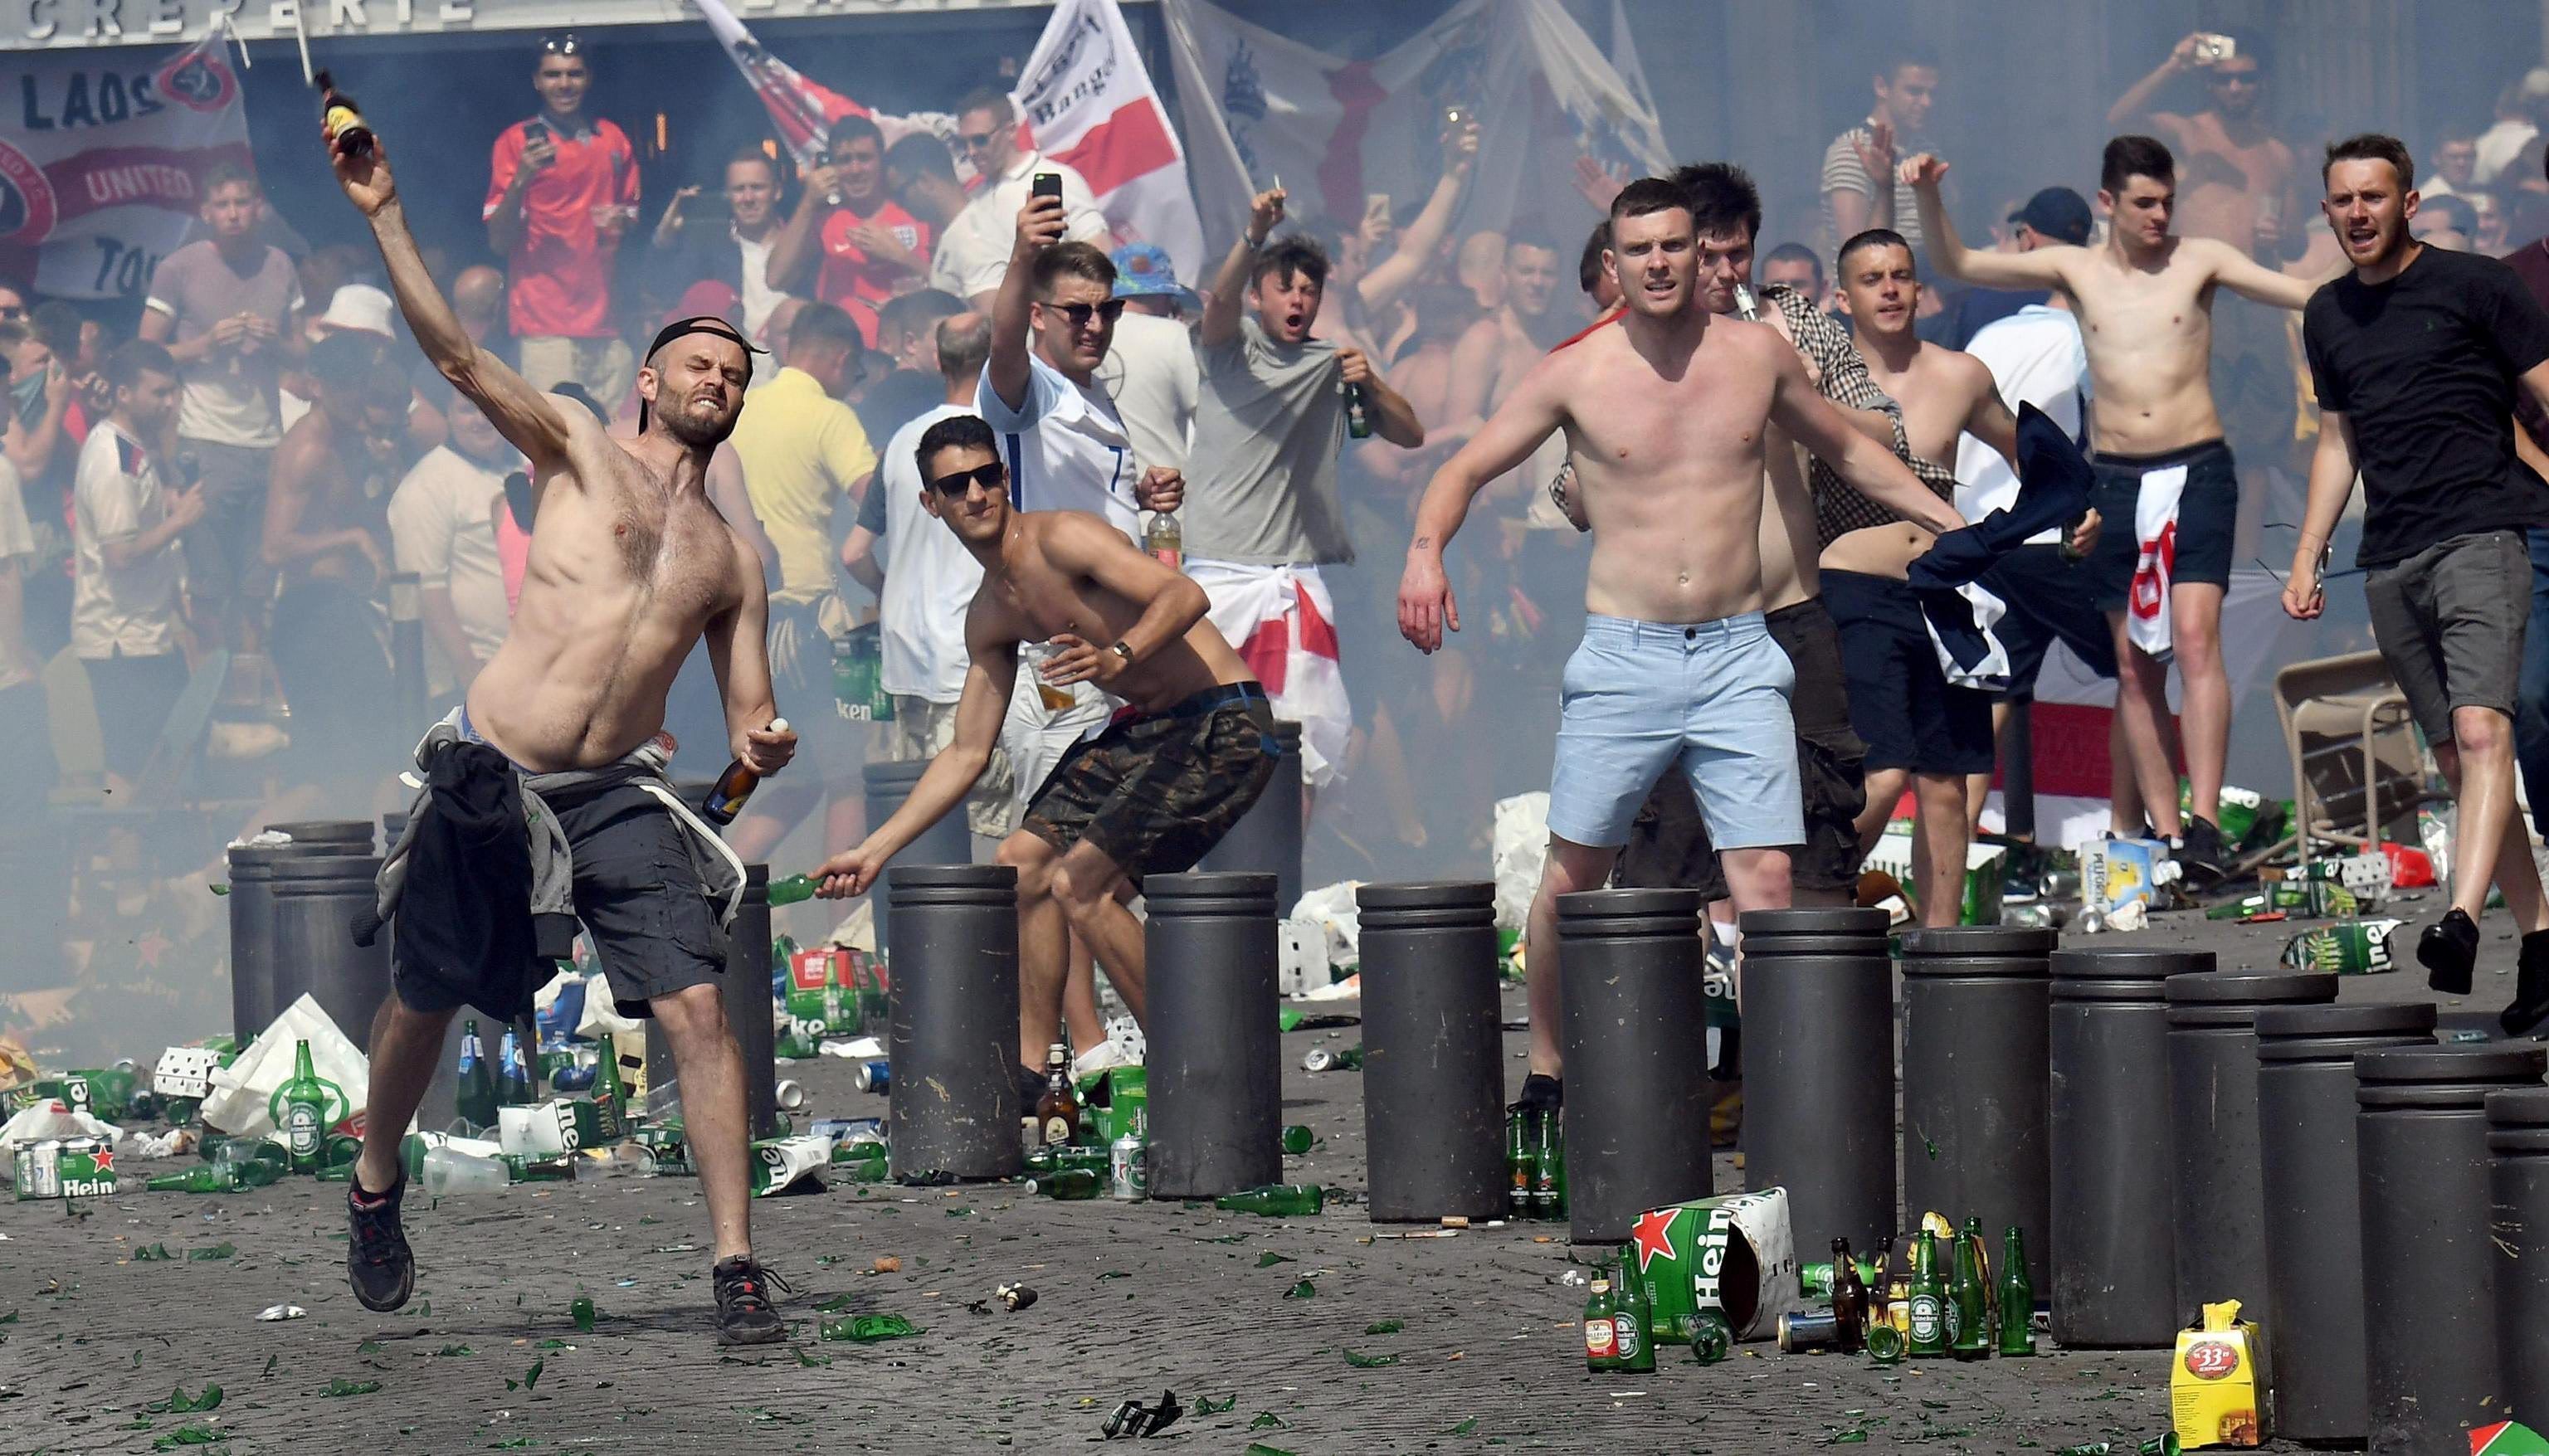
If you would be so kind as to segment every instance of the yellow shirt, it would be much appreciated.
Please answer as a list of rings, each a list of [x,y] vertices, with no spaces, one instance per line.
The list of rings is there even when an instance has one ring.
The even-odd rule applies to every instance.
[[[754,508],[780,556],[782,584],[771,594],[776,601],[809,603],[834,591],[835,539],[832,530],[833,515],[858,481],[876,471],[877,456],[858,417],[848,406],[827,396],[818,382],[802,371],[787,367],[751,396],[731,437]]]

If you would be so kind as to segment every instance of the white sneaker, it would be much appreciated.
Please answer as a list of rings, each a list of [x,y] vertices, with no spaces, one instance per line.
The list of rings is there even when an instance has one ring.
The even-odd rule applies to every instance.
[[[1123,1048],[1110,1039],[1075,1058],[1072,1069],[1074,1080],[1084,1079],[1117,1066],[1133,1064],[1134,1059],[1126,1055]]]

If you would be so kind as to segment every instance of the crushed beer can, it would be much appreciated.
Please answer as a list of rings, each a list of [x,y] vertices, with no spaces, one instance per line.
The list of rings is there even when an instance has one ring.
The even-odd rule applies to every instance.
[[[2344,974],[2367,974],[2388,972],[2397,966],[2389,945],[2390,934],[2405,923],[2397,919],[2348,920],[2303,932],[2289,940],[2280,957],[2282,964],[2297,969]]]

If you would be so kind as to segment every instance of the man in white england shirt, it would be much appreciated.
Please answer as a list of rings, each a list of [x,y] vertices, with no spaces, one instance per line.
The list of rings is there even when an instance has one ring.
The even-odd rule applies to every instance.
[[[1086,181],[1073,167],[1019,144],[1015,111],[1006,94],[985,87],[959,102],[957,144],[979,177],[975,196],[948,226],[934,255],[929,284],[970,301],[977,310],[989,313],[1011,257],[1012,228],[1039,173],[1052,173],[1060,177],[1064,225],[1061,237],[1103,244],[1109,231]]]

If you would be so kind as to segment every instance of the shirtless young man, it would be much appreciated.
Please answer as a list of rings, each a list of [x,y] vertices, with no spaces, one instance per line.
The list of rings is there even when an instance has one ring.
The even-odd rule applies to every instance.
[[[1085,682],[1129,705],[1101,733],[1071,746],[1028,803],[1022,825],[1001,847],[1000,862],[1018,867],[1021,1009],[1019,1091],[1028,1102],[1043,1079],[1035,1072],[1060,1020],[1069,934],[1085,940],[1137,1017],[1147,1007],[1144,930],[1117,896],[1129,879],[1189,869],[1259,797],[1273,774],[1278,751],[1267,691],[1207,619],[1204,591],[1141,549],[1105,518],[1076,510],[1017,511],[992,428],[976,414],[956,414],[930,425],[917,444],[923,507],[949,527],[985,573],[964,620],[968,664],[950,745],[936,754],[894,816],[819,869],[827,898],[866,893],[894,855],[963,801],[996,748],[1014,690],[1021,645],[1048,644],[1056,651],[1036,670],[1042,682],[1063,687]]]
[[[1980,688],[1955,684],[1946,678],[1906,573],[1935,537],[1905,521],[1854,528],[1830,541],[1820,555],[1825,597],[1840,625],[1852,727],[1867,743],[1866,805],[1857,823],[1863,852],[1881,835],[1908,777],[1917,799],[1913,867],[1924,926],[1959,924],[1970,822],[1966,810],[1966,775],[1990,774],[1995,759],[1991,695]],[[1838,255],[1838,276],[1859,353],[1874,384],[1899,403],[1910,450],[1925,461],[1953,460],[1960,435],[1970,432],[2017,467],[2016,421],[1980,359],[1920,340],[1914,330],[1921,288],[1909,242],[1889,229],[1870,229],[1844,241]],[[2095,539],[2095,524],[2085,524],[2074,535],[2075,546]]]
[[[2111,138],[2104,152],[2100,197],[2114,221],[2105,246],[2048,246],[2022,253],[1973,251],[1963,246],[1939,199],[1947,164],[1925,154],[1905,161],[1935,262],[1947,276],[1986,287],[2059,289],[2071,299],[2082,326],[2098,408],[2093,426],[2096,509],[2107,524],[2089,563],[2101,609],[2108,613],[2119,651],[2120,703],[2141,797],[2153,825],[2200,882],[2219,876],[2228,857],[2217,824],[2231,708],[2219,622],[2231,567],[2238,486],[2211,387],[2212,305],[2219,287],[2261,304],[2299,310],[2315,283],[2271,271],[2228,242],[2170,234],[2176,192],[2175,164],[2166,146],[2150,136]],[[2133,619],[2166,627],[2166,646],[2182,676],[2184,756],[2192,793],[2193,821],[2181,825],[2167,740],[2166,663],[2135,643]],[[2145,543],[2159,540],[2164,494],[2178,491],[2165,618],[2155,591],[2135,592],[2136,569]],[[2146,495],[2154,499],[2147,530],[2138,508]]]
[[[433,1072],[450,1016],[463,999],[492,1013],[527,1010],[534,964],[530,906],[487,897],[518,840],[500,813],[517,791],[541,793],[573,858],[572,910],[594,940],[621,1013],[656,1019],[682,1068],[687,1138],[709,1210],[718,1335],[724,1343],[771,1343],[787,1334],[749,1241],[748,1147],[741,1059],[721,1006],[724,937],[701,844],[687,835],[648,744],[661,730],[667,691],[687,651],[705,634],[723,693],[731,752],[758,774],[776,774],[794,754],[795,735],[774,725],[761,562],[708,501],[703,483],[710,454],[738,417],[751,363],[742,342],[721,319],[682,319],[659,336],[636,380],[653,417],[635,441],[615,441],[586,408],[537,390],[466,334],[423,263],[381,150],[331,158],[342,190],[369,222],[402,311],[427,359],[527,458],[538,500],[525,579],[510,635],[472,683],[465,708],[430,734],[421,758],[435,783],[399,846],[406,905],[394,935],[393,989],[372,1029],[366,1139],[349,1188],[348,1281],[367,1310],[397,1310],[414,1290],[414,1259],[400,1226],[403,1136]],[[510,963],[466,964],[415,955],[470,941],[518,953]],[[479,802],[459,805],[445,787],[462,778]]]
[[[1691,778],[1739,908],[1779,907],[1789,903],[1789,850],[1804,837],[1790,692],[1794,673],[1761,619],[1763,430],[1773,422],[1872,498],[1943,530],[1959,519],[1903,465],[1816,395],[1796,350],[1771,327],[1714,317],[1694,304],[1695,242],[1690,204],[1680,187],[1644,178],[1614,200],[1612,267],[1629,305],[1622,319],[1538,362],[1488,422],[1435,475],[1421,502],[1398,596],[1401,634],[1429,654],[1460,624],[1442,559],[1475,493],[1559,430],[1578,467],[1575,490],[1592,529],[1585,641],[1568,664],[1549,822],[1551,847],[1528,929],[1534,1078],[1561,1075],[1556,897],[1603,884],[1636,811],[1656,779],[1676,766]]]

